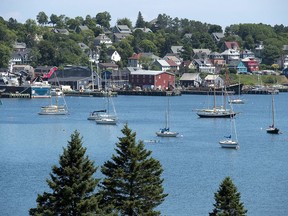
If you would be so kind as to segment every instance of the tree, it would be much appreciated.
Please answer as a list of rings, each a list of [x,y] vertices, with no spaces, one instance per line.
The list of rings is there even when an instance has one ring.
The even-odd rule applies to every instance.
[[[126,18],[121,18],[123,19],[118,19],[117,21],[117,25],[127,25],[131,30],[132,26],[132,21],[130,19]]]
[[[52,173],[50,173],[50,179],[46,180],[52,192],[45,192],[37,197],[37,207],[29,210],[29,215],[86,215],[99,212],[97,205],[97,197],[93,192],[99,181],[100,180],[94,178],[93,175],[97,169],[92,161],[89,160],[88,156],[85,156],[86,150],[82,145],[82,137],[80,138],[79,132],[75,131],[72,135],[67,147],[63,149],[63,153],[60,157],[58,168],[55,164],[52,168]]]
[[[105,11],[105,12],[98,13],[96,16],[96,20],[97,24],[101,25],[103,27],[110,28],[110,25],[111,17],[110,13],[109,13]]]
[[[100,49],[99,62],[102,63],[107,63],[109,60],[108,54],[108,50],[106,45],[105,43],[101,43],[100,45]]]
[[[233,183],[230,177],[226,177],[222,182],[220,185],[219,190],[214,195],[214,196],[216,203],[212,205],[215,207],[213,211],[214,212],[209,213],[210,216],[242,216],[246,215],[247,211],[244,207],[243,203],[241,202],[240,201],[240,194],[237,190],[236,186]]]
[[[137,28],[144,28],[145,26],[145,22],[142,15],[140,11],[139,10],[137,20],[135,26]]]
[[[38,23],[41,25],[47,24],[48,22],[48,16],[44,13],[46,12],[41,11],[43,12],[39,12],[36,18]]]
[[[115,149],[117,154],[112,156],[112,160],[105,162],[101,169],[101,170],[105,177],[101,185],[102,191],[99,192],[104,196],[101,202],[103,205],[112,204],[116,209],[120,211],[121,215],[135,216],[138,215],[158,215],[161,213],[153,209],[161,204],[167,195],[163,193],[164,191],[163,186],[162,188],[163,179],[160,178],[163,171],[160,162],[151,157],[151,151],[145,150],[143,141],[139,141],[136,145],[136,133],[131,131],[126,124],[122,130],[124,137],[120,137]]]

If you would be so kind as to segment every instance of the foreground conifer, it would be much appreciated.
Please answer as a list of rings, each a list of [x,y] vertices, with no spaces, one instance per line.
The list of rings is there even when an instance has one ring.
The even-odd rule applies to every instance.
[[[142,141],[136,144],[136,133],[131,131],[126,124],[122,130],[124,136],[120,138],[118,143],[116,145],[116,155],[112,155],[112,160],[105,162],[101,169],[101,170],[105,177],[101,185],[103,198],[101,203],[106,206],[111,205],[123,215],[135,216],[138,215],[160,215],[159,211],[154,210],[154,208],[161,204],[167,195],[163,193],[164,191],[162,186],[163,180],[161,177],[163,170],[159,161],[156,160],[151,157],[151,151],[146,150]]]
[[[92,213],[94,214],[99,211],[97,206],[98,204],[97,198],[93,192],[99,181],[92,176],[96,172],[97,168],[94,167],[94,163],[89,160],[88,156],[85,156],[86,148],[82,147],[82,139],[76,130],[71,136],[71,141],[68,141],[68,146],[64,150],[63,154],[60,156],[59,167],[54,165],[50,174],[51,179],[47,179],[48,186],[51,188],[52,192],[45,192],[41,195],[38,195],[37,202],[37,207],[29,210],[30,215],[88,215]]]
[[[247,209],[246,211],[242,202],[240,202],[240,194],[237,190],[236,186],[233,183],[230,177],[226,177],[222,182],[220,185],[219,190],[214,195],[214,196],[216,203],[212,205],[214,205],[214,209],[212,213],[209,213],[210,216],[245,216],[247,212]]]

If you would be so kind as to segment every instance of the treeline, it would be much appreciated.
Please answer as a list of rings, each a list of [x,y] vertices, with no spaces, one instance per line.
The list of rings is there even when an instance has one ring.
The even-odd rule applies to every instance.
[[[107,161],[101,167],[101,171],[104,176],[103,180],[95,178],[97,168],[86,154],[86,149],[83,145],[81,135],[77,130],[71,135],[71,139],[60,157],[58,166],[54,165],[50,174],[50,178],[46,180],[50,190],[38,195],[36,200],[37,206],[29,210],[30,215],[111,215],[126,215],[130,216],[145,215],[159,215],[162,213],[155,208],[163,203],[168,194],[165,194],[162,184],[164,180],[161,177],[163,169],[159,161],[155,159],[151,156],[152,152],[145,149],[144,143],[141,141],[136,142],[136,133],[131,130],[126,123],[122,129],[123,137],[120,137],[115,149],[116,153],[112,155],[112,159]],[[221,183],[218,191],[214,194],[215,202],[213,210],[208,214],[212,216],[221,215],[237,215],[242,216],[246,215],[247,211],[240,199],[241,197],[230,177],[226,177]]]
[[[262,57],[262,63],[269,65],[273,64],[283,53],[283,45],[288,45],[288,27],[281,24],[273,26],[262,24],[236,24],[228,26],[223,30],[220,25],[210,24],[192,20],[185,19],[173,18],[165,14],[159,14],[157,18],[149,22],[145,21],[140,11],[133,27],[132,21],[125,17],[121,19],[117,20],[117,24],[127,25],[130,29],[137,28],[148,28],[153,31],[146,33],[141,30],[132,31],[132,34],[119,42],[113,44],[109,49],[115,49],[121,56],[122,60],[118,63],[121,68],[127,65],[127,60],[133,53],[146,52],[151,52],[161,57],[170,52],[171,45],[182,45],[184,50],[180,53],[183,60],[191,60],[193,56],[192,49],[206,48],[215,51],[222,52],[223,45],[224,41],[237,41],[243,50],[248,49],[252,50],[258,44],[262,41],[265,48]],[[110,24],[111,16],[107,11],[96,14],[95,17],[88,15],[84,18],[79,16],[74,18],[70,18],[63,15],[59,15],[51,14],[49,18],[44,12],[39,12],[35,20],[30,18],[23,24],[12,18],[6,21],[0,16],[0,67],[7,67],[13,50],[14,41],[26,43],[27,47],[31,49],[29,57],[32,66],[41,65],[52,65],[59,66],[68,64],[79,65],[89,65],[88,52],[96,52],[94,44],[94,40],[100,33],[105,33],[112,38],[111,28]],[[225,37],[219,42],[215,43],[210,35],[215,32],[221,32],[225,33]],[[65,29],[69,30],[69,35],[60,34],[56,34],[51,31],[51,28]],[[78,43],[85,43],[89,48],[86,53],[81,50]],[[83,25],[87,26],[90,30],[80,31],[76,31]],[[184,36],[191,33],[189,37]]]

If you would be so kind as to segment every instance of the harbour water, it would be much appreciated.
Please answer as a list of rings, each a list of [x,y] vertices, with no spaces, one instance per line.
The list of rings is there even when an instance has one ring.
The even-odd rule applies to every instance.
[[[0,108],[0,132],[1,136],[0,145],[0,215],[15,216],[28,215],[28,210],[36,205],[37,194],[49,190],[46,181],[51,171],[51,166],[58,163],[59,156],[62,152],[74,130],[78,130],[83,137],[83,143],[91,160],[99,167],[115,153],[114,149],[118,137],[122,136],[121,130],[126,122],[137,135],[137,139],[145,141],[146,148],[152,151],[152,156],[160,161],[164,169],[163,175],[165,192],[169,194],[165,201],[159,208],[161,215],[174,216],[206,215],[213,210],[214,194],[218,189],[220,183],[226,176],[230,176],[241,194],[241,200],[248,211],[248,215],[259,216],[267,215],[280,216],[287,215],[288,209],[288,173],[287,169],[288,159],[288,93],[281,93],[275,96],[276,118],[276,126],[280,128],[283,134],[275,135],[267,134],[265,130],[272,122],[271,105],[271,95],[243,95],[247,103],[233,106],[234,110],[241,113],[235,116],[240,150],[222,149],[218,143],[230,130],[229,119],[200,119],[193,110],[207,107],[210,99],[203,95],[183,95],[170,98],[170,126],[173,131],[178,131],[181,135],[176,138],[159,138],[155,134],[164,124],[164,115],[167,103],[167,97],[147,96],[119,96],[113,98],[116,110],[120,120],[117,126],[98,125],[94,122],[86,120],[90,111],[103,108],[104,99],[95,97],[65,97],[70,114],[66,116],[42,116],[38,115],[41,106],[47,105],[50,99],[2,99],[3,104]],[[95,175],[101,179],[100,167]]]

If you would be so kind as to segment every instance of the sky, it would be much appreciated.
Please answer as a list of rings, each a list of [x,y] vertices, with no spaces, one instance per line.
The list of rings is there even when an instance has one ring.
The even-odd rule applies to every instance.
[[[60,0],[0,0],[0,16],[7,20],[12,17],[22,24],[28,19],[32,19],[36,20],[37,14],[43,10],[49,18],[51,14],[62,15],[71,18],[79,16],[85,18],[87,14],[94,18],[98,13],[106,11],[110,13],[112,19],[110,25],[115,26],[117,19],[127,18],[131,20],[134,26],[139,12],[140,11],[145,21],[150,21],[155,18],[160,14],[165,14],[173,18],[186,18],[204,23],[220,25],[223,29],[227,26],[234,24],[247,23],[261,23],[271,25],[281,25],[288,26],[288,13],[287,15],[288,4],[288,0],[204,0],[180,0],[176,1],[162,0],[119,0],[121,1],[113,0]]]

